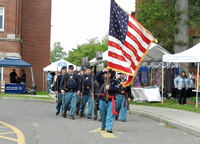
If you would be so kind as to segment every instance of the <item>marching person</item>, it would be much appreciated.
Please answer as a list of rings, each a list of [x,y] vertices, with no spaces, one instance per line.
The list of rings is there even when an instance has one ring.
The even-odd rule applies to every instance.
[[[81,100],[81,96],[80,93],[77,97],[76,111],[76,115],[79,115],[80,108],[82,99]],[[80,83],[81,81],[81,77],[83,76],[80,75],[80,71],[77,71],[78,77],[79,75]]]
[[[57,75],[57,79],[56,79],[54,87],[55,87],[55,91],[57,96],[56,107],[57,111],[56,114],[57,116],[60,112],[60,108],[63,116],[64,111],[63,110],[62,98],[62,94],[60,90],[60,83],[63,77],[66,73],[66,68],[64,65],[61,70],[61,75]]]
[[[190,88],[191,84],[191,83],[190,79],[186,76],[186,72],[184,71],[182,71],[181,76],[178,76],[178,77],[174,79],[174,84],[176,89],[177,87],[179,91],[179,100],[177,105],[180,105],[182,101],[182,97],[183,99],[183,104],[186,105],[187,105],[186,102],[186,96],[188,88]]]
[[[85,73],[85,68],[83,66],[80,71],[80,75],[83,76]]]
[[[93,104],[94,94],[94,89],[91,88],[94,87],[94,82],[96,79],[96,78],[92,73],[92,67],[90,67],[88,66],[86,70],[86,75],[85,73],[82,77],[82,103],[80,109],[80,117],[85,117],[84,111],[85,111],[86,104],[88,101],[88,112],[87,117],[88,119],[92,119]]]
[[[94,97],[94,105],[95,103],[94,110],[94,120],[97,120],[97,115],[99,117],[99,121],[101,121],[101,117],[99,113],[99,102],[100,98],[99,89],[99,84],[96,79],[94,82],[94,94],[95,92]]]
[[[99,82],[100,86],[100,90],[99,91],[101,95],[101,98],[99,102],[100,113],[101,113],[102,126],[101,130],[105,130],[105,127],[108,133],[112,133],[112,128],[114,119],[114,115],[117,114],[115,109],[115,105],[114,98],[116,95],[118,91],[117,82],[115,80],[111,79],[112,74],[112,70],[105,68],[104,70],[99,72],[96,77],[98,82]],[[108,73],[107,76],[107,78],[102,77],[102,76],[104,73]],[[108,94],[107,96],[107,92],[108,90]],[[108,81],[107,80],[108,78]],[[108,83],[108,86],[107,84]]]
[[[60,84],[61,90],[62,95],[64,95],[64,99],[63,106],[64,107],[63,118],[66,118],[66,113],[70,104],[71,104],[70,117],[70,119],[75,120],[74,116],[76,109],[77,94],[78,95],[79,95],[81,90],[81,85],[79,77],[75,72],[74,74],[74,69],[73,65],[69,65],[68,69],[68,73],[67,73],[64,75]]]
[[[123,87],[122,84],[123,83],[126,81],[125,76],[125,74],[121,73],[119,73],[120,76],[121,77],[116,80],[117,82],[117,84],[119,88],[116,100],[116,112],[119,114],[120,110],[121,110],[120,116],[120,120],[123,122],[125,122],[127,114],[127,110],[128,102],[130,101],[131,95],[131,87],[130,85],[126,87]],[[119,115],[118,115],[116,115],[115,116],[115,120],[118,120]]]

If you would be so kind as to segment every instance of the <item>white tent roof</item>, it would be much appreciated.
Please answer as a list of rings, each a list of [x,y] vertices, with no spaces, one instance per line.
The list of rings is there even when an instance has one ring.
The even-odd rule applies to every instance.
[[[56,62],[53,62],[53,63],[44,68],[43,69],[44,72],[51,71],[52,72],[56,72],[57,71],[57,67],[59,62],[66,62],[67,67],[67,69],[69,65],[73,65],[75,70],[77,69],[75,68],[79,68],[75,65],[74,65],[63,59],[60,60]],[[60,71],[62,67],[60,65],[58,68],[58,71]]]
[[[107,61],[108,59],[108,50],[104,52],[103,55],[103,60],[101,61]],[[90,59],[89,64],[92,66],[96,64],[96,58],[95,58],[91,60]]]
[[[163,62],[200,62],[200,43],[191,48],[182,52],[176,54],[168,55],[164,55],[163,58]]]
[[[157,60],[161,60],[163,55],[170,55],[170,53],[159,45],[154,43],[152,43],[149,49],[148,53],[143,60],[144,61],[151,61],[152,59]],[[107,61],[108,59],[108,50],[104,52],[103,55],[103,60],[101,61]],[[95,65],[96,63],[96,58],[95,58],[90,61],[89,62],[91,66]]]

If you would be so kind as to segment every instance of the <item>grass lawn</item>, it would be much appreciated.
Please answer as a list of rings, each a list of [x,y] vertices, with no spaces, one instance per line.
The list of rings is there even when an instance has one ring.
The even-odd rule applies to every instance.
[[[44,93],[41,91],[37,91],[36,95],[40,95],[49,96],[49,97],[35,97],[30,95],[32,94],[6,94],[2,93],[4,94],[0,93],[0,97],[14,97],[23,98],[27,98],[42,99],[49,100],[53,100],[55,99],[51,98],[47,92],[44,92]],[[25,96],[28,95],[30,96]]]
[[[178,100],[177,99],[175,103],[174,100],[175,99],[166,99],[165,103],[161,104],[163,103],[141,103],[133,102],[132,98],[131,101],[128,103],[136,105],[152,106],[156,107],[169,108],[182,110],[189,111],[193,112],[200,113],[200,108],[196,108],[195,106],[197,105],[195,105],[196,99],[197,98],[193,97],[192,96],[191,101],[195,103],[193,104],[181,105],[177,105]]]

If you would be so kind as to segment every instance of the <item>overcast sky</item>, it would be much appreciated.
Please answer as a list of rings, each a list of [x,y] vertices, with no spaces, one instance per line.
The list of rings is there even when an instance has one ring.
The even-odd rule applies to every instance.
[[[110,5],[110,0],[52,0],[52,16],[51,23],[52,27],[51,34],[51,46],[52,48],[54,43],[60,41],[62,46],[66,52],[67,52],[73,48],[76,48],[78,44],[79,45],[87,42],[87,39],[90,39],[94,37],[98,37],[100,41],[108,32],[109,27]],[[136,10],[135,9],[135,0],[116,0],[117,3],[125,10],[129,13]]]

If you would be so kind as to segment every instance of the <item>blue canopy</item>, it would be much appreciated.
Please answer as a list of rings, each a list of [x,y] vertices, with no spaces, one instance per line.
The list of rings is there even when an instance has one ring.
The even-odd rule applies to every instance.
[[[17,68],[24,67],[31,68],[32,67],[31,64],[28,63],[22,60],[15,57],[8,57],[10,58],[6,58],[0,61],[0,67],[19,67]]]

